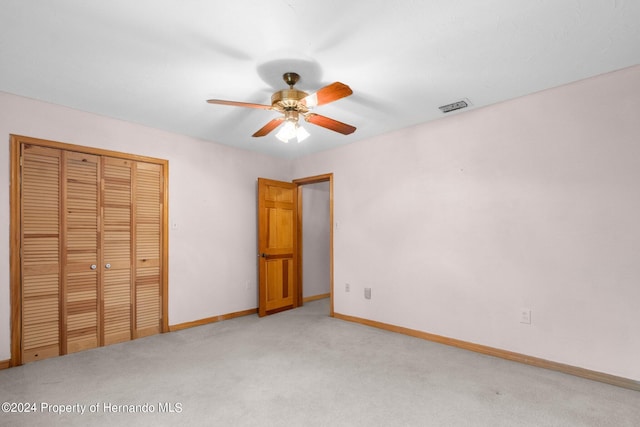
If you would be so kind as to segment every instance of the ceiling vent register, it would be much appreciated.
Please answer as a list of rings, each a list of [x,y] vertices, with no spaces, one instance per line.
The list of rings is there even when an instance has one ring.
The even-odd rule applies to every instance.
[[[439,108],[442,112],[443,113],[447,113],[464,108],[468,107],[470,103],[467,99],[464,99],[453,103],[441,106]]]

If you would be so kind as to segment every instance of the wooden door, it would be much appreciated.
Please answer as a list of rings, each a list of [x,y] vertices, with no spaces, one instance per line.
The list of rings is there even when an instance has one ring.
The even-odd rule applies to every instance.
[[[60,355],[60,294],[61,290],[60,259],[62,253],[60,190],[62,164],[61,151],[54,149],[30,145],[21,145],[20,156],[22,160],[21,199],[21,211],[25,213],[20,217],[20,265],[22,284],[20,291],[22,344],[20,348],[23,363]]]
[[[163,169],[161,165],[148,163],[137,162],[135,169],[134,205],[135,219],[134,259],[135,271],[134,283],[135,291],[134,320],[135,318],[134,339],[158,333],[162,331],[163,295],[163,259],[162,255],[164,198]]]
[[[102,345],[107,345],[132,339],[132,248],[133,244],[132,231],[133,212],[132,201],[132,161],[124,159],[105,157],[103,161],[102,176],[102,242],[102,256],[100,267],[103,271],[101,307],[103,317],[102,328]]]
[[[166,276],[167,251],[166,230],[166,164],[147,162],[140,158],[116,157],[91,149],[89,153],[65,148],[65,144],[12,136],[12,185],[11,189],[12,273],[11,293],[12,305],[12,364],[20,364],[167,331]]]
[[[99,320],[101,316],[99,310],[99,282],[101,253],[99,238],[99,204],[100,158],[94,155],[65,151],[61,153],[63,158],[62,203],[62,225],[63,239],[62,262],[62,341],[65,354],[100,346]]]
[[[298,306],[297,271],[298,266],[297,251],[297,188],[296,184],[258,178],[258,235],[259,263],[259,315],[262,316]]]

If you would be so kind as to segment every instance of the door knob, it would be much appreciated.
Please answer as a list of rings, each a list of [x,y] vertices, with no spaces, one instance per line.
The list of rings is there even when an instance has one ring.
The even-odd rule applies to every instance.
[[[96,270],[97,266],[98,265],[93,264],[90,266],[91,270]]]
[[[111,264],[107,263],[105,266],[106,269],[110,269],[111,268]]]

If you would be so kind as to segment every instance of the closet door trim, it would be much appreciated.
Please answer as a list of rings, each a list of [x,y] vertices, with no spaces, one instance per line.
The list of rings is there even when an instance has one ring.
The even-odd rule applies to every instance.
[[[23,364],[21,347],[22,335],[21,267],[21,245],[20,241],[21,231],[20,227],[21,209],[21,152],[20,148],[22,144],[28,144],[95,155],[119,158],[139,162],[162,165],[161,185],[162,197],[161,250],[162,267],[161,290],[162,294],[161,321],[161,333],[169,332],[168,309],[168,165],[167,160],[96,148],[11,134],[10,139],[10,280],[11,326],[11,355],[10,366],[17,366]]]

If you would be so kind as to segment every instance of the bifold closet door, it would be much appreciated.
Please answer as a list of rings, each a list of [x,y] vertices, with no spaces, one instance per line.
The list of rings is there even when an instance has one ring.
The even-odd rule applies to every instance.
[[[22,145],[23,168],[22,173],[22,243],[22,359],[27,362],[99,346],[98,266],[99,254],[98,236],[99,216],[99,157],[31,145]]]
[[[82,153],[63,151],[62,188],[62,225],[63,239],[62,262],[62,299],[63,311],[62,342],[66,344],[66,354],[97,347],[100,343],[99,320],[101,316],[99,302],[100,294],[99,290],[101,250],[99,237],[100,215],[99,189],[100,185],[100,157]]]
[[[133,218],[132,195],[132,161],[116,158],[104,157],[103,161],[102,176],[102,258],[101,267],[103,271],[102,305],[103,321],[103,346],[132,339],[132,273],[133,255],[132,224]]]
[[[60,150],[30,145],[21,145],[22,168],[21,185],[21,259],[21,276],[22,282],[20,299],[22,304],[22,359],[24,363],[59,355],[61,350],[60,345],[61,312],[60,301],[60,282],[62,242],[61,235],[61,207],[60,200],[62,157]]]
[[[103,161],[102,222],[102,287],[103,345],[110,344],[159,333],[161,329],[162,298],[161,277],[162,186],[162,166],[154,164],[105,157]]]
[[[135,216],[135,300],[135,338],[161,333],[162,307],[162,264],[161,247],[163,223],[163,207],[164,191],[161,165],[137,162],[135,166],[134,208]]]
[[[20,211],[21,279],[21,358],[23,363],[156,334],[162,332],[162,261],[164,194],[164,170],[161,164],[147,163],[129,159],[90,154],[30,144],[21,144],[21,207]]]

